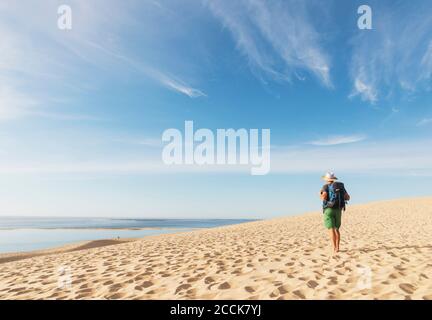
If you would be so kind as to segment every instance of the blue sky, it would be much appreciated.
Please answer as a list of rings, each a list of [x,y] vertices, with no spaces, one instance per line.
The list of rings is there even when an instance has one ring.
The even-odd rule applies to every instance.
[[[228,1],[195,0],[93,1],[2,1],[0,8],[0,185],[1,215],[23,215],[234,218],[243,217],[269,217],[319,209],[318,191],[322,183],[319,176],[331,169],[346,183],[355,203],[406,196],[428,195],[432,173],[432,153],[430,146],[432,130],[432,8],[427,1],[269,1],[250,0]],[[168,167],[161,162],[162,132],[170,127],[182,129],[186,120],[193,120],[196,128],[246,128],[271,129],[271,172],[265,176],[252,176],[243,168],[214,168]],[[72,30],[58,30],[57,25],[57,7],[67,3],[72,9]],[[357,8],[366,3],[372,8],[373,30],[359,30]]]

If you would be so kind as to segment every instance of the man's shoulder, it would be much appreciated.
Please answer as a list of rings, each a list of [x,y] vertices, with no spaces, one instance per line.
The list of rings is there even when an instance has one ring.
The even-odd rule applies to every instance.
[[[344,183],[340,181],[337,181],[337,184],[334,186],[337,188],[339,188],[345,191],[343,192],[346,192],[346,189]]]
[[[330,184],[324,184],[321,190],[326,191],[329,189],[330,185],[332,185],[334,189],[335,188],[345,188],[345,186],[343,182],[339,181],[336,181]]]

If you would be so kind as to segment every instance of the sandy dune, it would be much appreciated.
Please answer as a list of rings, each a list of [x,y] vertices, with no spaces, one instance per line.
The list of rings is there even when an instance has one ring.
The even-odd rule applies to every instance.
[[[432,299],[432,197],[381,202],[349,207],[343,218],[341,253],[334,257],[330,256],[329,241],[319,212],[304,215],[182,233],[149,237],[132,242],[34,257],[0,264],[0,299],[89,299],[93,298],[126,299]]]

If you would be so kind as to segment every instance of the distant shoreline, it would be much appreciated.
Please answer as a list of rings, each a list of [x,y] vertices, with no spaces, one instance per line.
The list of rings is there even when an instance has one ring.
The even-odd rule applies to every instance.
[[[134,231],[143,230],[167,230],[188,229],[201,229],[199,228],[187,228],[165,227],[122,227],[116,228],[92,227],[84,228],[86,227],[54,227],[50,228],[46,227],[18,227],[16,228],[0,228],[0,231],[17,230],[76,230],[89,230],[87,231],[96,230],[130,230]]]
[[[53,226],[51,221],[47,222],[51,225],[42,225],[45,223],[38,223],[37,219],[30,221],[23,221],[20,226],[20,218],[16,221],[0,229],[0,263],[5,262],[19,260],[40,255],[45,255],[54,252],[63,252],[81,245],[86,244],[86,248],[96,245],[102,246],[120,243],[126,239],[139,239],[167,233],[177,233],[187,231],[191,231],[222,226],[229,222],[233,224],[250,221],[248,220],[224,219],[224,224],[216,225],[212,222],[206,223],[206,219],[202,219],[188,227],[186,222],[184,225],[172,226],[172,222],[168,222],[169,226],[142,226],[144,227],[134,226],[93,226],[65,226],[65,221],[60,221],[57,226]],[[84,225],[85,220],[79,222]]]
[[[33,250],[20,252],[12,252],[0,253],[0,265],[4,263],[17,261],[35,257],[37,257],[58,254],[71,252],[90,249],[126,243],[144,239],[154,237],[163,236],[166,234],[154,234],[145,236],[133,238],[119,238],[103,239],[79,241],[74,242],[57,246],[49,247],[51,248]],[[172,234],[199,230],[212,229],[210,228],[154,228],[157,229],[165,229],[176,230],[179,232],[169,233]],[[125,231],[130,229],[121,229]],[[111,229],[102,229],[105,230],[113,230]],[[55,231],[59,229],[51,229]],[[90,229],[94,231],[98,229]],[[153,229],[147,229],[152,231]],[[115,230],[121,230],[120,228]]]

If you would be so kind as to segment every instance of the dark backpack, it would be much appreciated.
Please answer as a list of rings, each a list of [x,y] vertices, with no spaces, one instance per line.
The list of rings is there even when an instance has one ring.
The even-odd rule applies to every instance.
[[[327,198],[323,203],[323,208],[334,208],[341,209],[345,210],[345,192],[346,194],[345,188],[343,183],[339,182],[333,182],[325,187],[325,188],[327,192]]]

